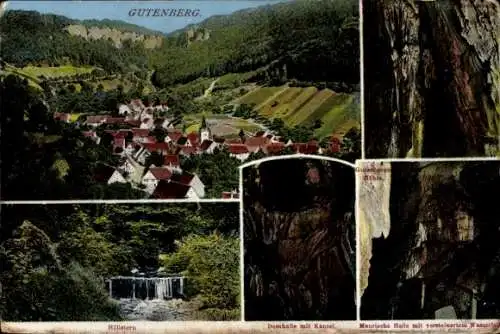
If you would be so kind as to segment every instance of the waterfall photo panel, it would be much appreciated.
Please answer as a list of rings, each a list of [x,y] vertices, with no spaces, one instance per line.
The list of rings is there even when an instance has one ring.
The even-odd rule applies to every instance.
[[[218,202],[214,203],[93,204],[1,205],[0,245],[0,285],[1,291],[0,320],[10,322],[45,321],[187,321],[193,320],[220,321],[241,319],[240,244],[239,202]]]
[[[463,0],[459,1],[447,0],[363,0],[362,13],[363,64],[364,80],[364,116],[363,120],[364,144],[364,158],[372,159],[387,158],[500,157],[500,2],[496,0]]]
[[[357,223],[359,227],[361,320],[393,320],[494,319],[500,318],[500,186],[500,160],[447,160],[433,160],[386,162],[374,161],[357,161],[358,200]]]
[[[246,321],[335,320],[356,320],[356,232],[354,216],[355,186],[354,165],[333,158],[293,157],[262,160],[242,167],[244,270],[244,317]]]

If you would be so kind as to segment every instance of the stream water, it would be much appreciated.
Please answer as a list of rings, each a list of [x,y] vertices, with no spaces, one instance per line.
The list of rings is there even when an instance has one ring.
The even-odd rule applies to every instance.
[[[118,300],[120,311],[124,319],[129,320],[167,321],[184,320],[188,320],[192,319],[193,309],[189,304],[181,299],[171,299],[167,300],[159,299],[146,300],[125,298]]]

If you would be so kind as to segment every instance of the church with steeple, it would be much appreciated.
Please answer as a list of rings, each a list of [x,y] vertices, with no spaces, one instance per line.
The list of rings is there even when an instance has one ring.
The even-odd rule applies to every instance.
[[[205,116],[202,117],[202,122],[199,131],[199,135],[200,141],[201,143],[206,140],[212,140],[212,135],[210,129],[208,128]]]

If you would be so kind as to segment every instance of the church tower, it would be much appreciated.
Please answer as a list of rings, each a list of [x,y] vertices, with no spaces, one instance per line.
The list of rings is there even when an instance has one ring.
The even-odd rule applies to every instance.
[[[202,118],[202,121],[199,132],[200,142],[202,142],[205,140],[211,140],[212,136],[211,137],[211,132],[207,125],[206,120],[204,115]]]

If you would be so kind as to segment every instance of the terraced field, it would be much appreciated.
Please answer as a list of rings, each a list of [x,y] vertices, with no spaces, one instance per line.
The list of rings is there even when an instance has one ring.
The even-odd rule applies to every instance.
[[[321,120],[322,124],[321,128],[315,130],[315,134],[319,139],[334,133],[341,135],[351,128],[360,126],[360,112],[359,93],[351,94],[337,93],[329,89],[318,90],[316,87],[288,87],[287,85],[278,87],[261,87],[236,100],[235,103],[254,103],[259,114],[269,118],[281,118],[287,126],[295,126],[299,125],[310,126],[317,120]]]
[[[316,136],[320,138],[334,134],[341,136],[346,132],[353,127],[360,128],[360,110],[359,95],[339,94],[339,96],[335,96],[325,102],[319,109],[323,109],[324,112],[320,119],[321,119],[323,126],[315,131]]]
[[[250,92],[242,97],[238,99],[236,103],[243,104],[255,104],[257,109],[261,108],[261,105],[266,103],[270,99],[277,94],[288,88],[285,86],[281,86],[279,87],[261,87],[257,89]]]

